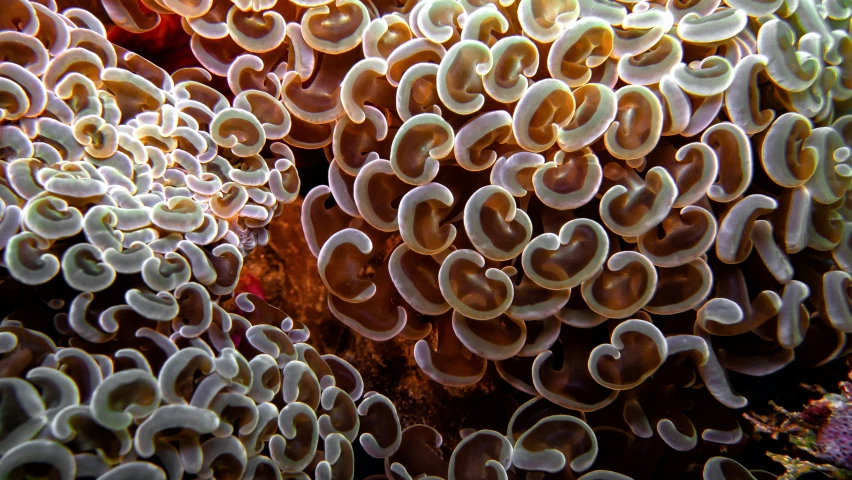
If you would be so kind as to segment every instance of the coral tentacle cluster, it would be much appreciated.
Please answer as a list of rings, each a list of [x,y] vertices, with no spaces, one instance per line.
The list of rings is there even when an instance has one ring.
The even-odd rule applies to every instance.
[[[842,355],[852,326],[852,109],[852,9],[844,0],[498,0],[102,0],[103,16],[48,0],[0,1],[0,311],[0,478],[185,478],[354,479],[356,451],[384,461],[384,479],[624,479],[664,456],[691,451],[665,467],[709,480],[772,477],[714,453],[744,439],[736,411],[749,402],[730,385],[728,372],[761,377],[793,364],[818,367]],[[268,225],[299,193],[298,154],[321,149],[329,161],[328,184],[311,189],[302,203],[302,227],[336,318],[370,340],[409,339],[417,365],[431,379],[447,386],[475,385],[492,362],[498,375],[532,400],[509,409],[505,426],[470,426],[446,461],[439,453],[442,436],[428,425],[403,426],[391,400],[366,388],[353,365],[308,346],[308,328],[252,294],[235,292],[246,254],[269,242]],[[106,39],[104,20],[135,34],[154,30],[164,15],[178,15],[200,67],[168,71]],[[213,76],[225,78],[229,93],[211,88]]]
[[[302,223],[328,293],[328,306],[335,317],[362,335],[379,342],[396,337],[416,340],[413,357],[426,375],[447,386],[471,385],[483,377],[491,360],[502,377],[521,391],[582,412],[613,411],[640,438],[658,437],[675,450],[693,450],[700,440],[732,445],[742,438],[733,412],[748,402],[731,388],[727,372],[763,377],[792,364],[821,365],[841,355],[850,323],[850,149],[850,10],[830,2],[622,2],[606,0],[425,1],[401,4],[365,2],[370,21],[349,15],[353,33],[363,27],[360,39],[338,38],[339,51],[312,42],[316,24],[301,20],[301,32],[317,61],[352,62],[340,85],[338,107],[315,103],[313,122],[327,125],[328,186],[315,187],[304,199]],[[701,419],[711,409],[726,419],[714,424]],[[330,2],[303,13],[331,11]]]

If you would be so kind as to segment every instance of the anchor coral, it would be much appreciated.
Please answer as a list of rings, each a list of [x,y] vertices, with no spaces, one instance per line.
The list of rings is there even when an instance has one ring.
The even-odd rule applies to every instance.
[[[261,0],[103,0],[93,11],[49,1],[6,0],[0,13],[0,245],[3,254],[0,335],[0,477],[184,478],[354,478],[358,456],[384,459],[385,478],[552,478],[617,479],[679,474],[710,479],[767,477],[719,454],[737,447],[745,436],[736,411],[749,403],[729,381],[729,373],[762,378],[792,366],[820,366],[843,355],[852,320],[852,249],[848,192],[852,183],[851,8],[841,0],[702,1],[530,0]],[[404,425],[390,398],[364,390],[364,381],[351,363],[308,346],[308,328],[259,297],[261,286],[240,275],[247,255],[270,242],[270,224],[300,193],[299,159],[320,153],[329,160],[327,183],[303,195],[301,225],[333,317],[370,340],[411,339],[413,360],[430,380],[451,387],[477,384],[490,365],[515,390],[507,400],[483,400],[483,412],[464,419],[460,443],[441,455],[442,435],[427,425]],[[172,71],[107,39],[107,26],[139,34],[179,22],[198,65]],[[845,417],[844,402],[819,403],[833,412],[816,445],[815,454],[846,469],[849,451],[836,422]]]

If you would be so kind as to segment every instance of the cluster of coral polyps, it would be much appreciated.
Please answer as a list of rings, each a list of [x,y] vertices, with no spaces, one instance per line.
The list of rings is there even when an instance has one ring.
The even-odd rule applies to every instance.
[[[0,479],[98,479],[308,479],[353,479],[355,438],[367,453],[382,459],[395,452],[402,438],[397,412],[386,396],[365,392],[358,370],[332,354],[321,356],[307,344],[308,329],[249,294],[236,297],[237,313],[227,313],[218,302],[233,295],[245,254],[268,241],[266,227],[284,204],[295,200],[300,185],[291,150],[284,144],[269,141],[284,138],[290,127],[289,115],[279,100],[261,91],[243,91],[231,101],[206,85],[210,73],[192,68],[169,74],[148,61],[107,41],[104,26],[88,12],[23,0],[0,4],[0,248],[3,252],[0,341]]]
[[[316,479],[351,479],[354,471],[354,455],[351,442],[359,437],[365,451],[381,459],[396,451],[402,436],[396,410],[387,398],[374,392],[365,393],[360,375],[350,364],[333,355],[320,355],[306,343],[308,331],[277,310],[244,293],[236,299],[243,315],[213,312],[213,323],[199,335],[185,335],[184,327],[174,327],[125,312],[120,321],[119,335],[110,342],[58,348],[47,335],[24,327],[28,319],[17,322],[6,320],[0,328],[0,408],[4,412],[0,432],[0,479],[51,479],[96,478],[104,480],[208,478],[225,479],[308,479],[307,471]]]
[[[469,432],[454,450],[448,462],[435,453],[442,440],[441,435],[433,429],[424,425],[416,425],[403,429],[399,449],[385,460],[385,475],[372,476],[366,480],[439,480],[445,478],[460,480],[502,479],[603,480],[631,480],[632,477],[613,471],[630,471],[640,474],[641,478],[727,480],[773,480],[776,476],[761,470],[748,470],[736,461],[723,457],[711,457],[699,463],[690,464],[681,471],[674,470],[660,471],[654,464],[657,460],[653,452],[640,447],[629,433],[609,428],[590,428],[582,413],[561,408],[542,398],[535,398],[518,407],[512,414],[505,435],[489,429]],[[655,472],[650,476],[641,470],[642,466],[650,467]]]
[[[160,320],[170,319],[179,309],[173,291],[193,278],[193,287],[184,287],[185,296],[230,294],[236,284],[243,254],[269,241],[265,228],[284,203],[295,201],[300,183],[289,147],[282,143],[266,143],[284,137],[290,129],[289,115],[278,99],[259,91],[244,91],[230,102],[222,94],[205,85],[211,75],[201,69],[184,69],[171,75],[146,60],[105,40],[103,25],[89,13],[75,8],[60,14],[39,3],[15,0],[4,15],[7,20],[0,35],[0,93],[3,101],[0,113],[0,155],[4,162],[0,177],[0,245],[4,245],[4,265],[13,279],[28,285],[42,285],[61,275],[69,287],[84,293],[77,311],[84,313],[93,293],[107,291],[123,274],[141,277],[124,299],[135,312]],[[102,340],[112,332],[75,318],[69,322],[78,334],[90,341]]]
[[[203,478],[299,478],[352,478],[354,456],[350,442],[359,437],[365,451],[379,457],[388,456],[402,437],[394,406],[382,395],[365,394],[358,371],[335,356],[321,356],[306,344],[307,329],[252,296],[237,296],[238,313],[228,313],[217,303],[233,294],[246,252],[267,242],[266,224],[298,194],[299,180],[288,146],[271,142],[288,134],[289,114],[278,99],[260,91],[243,91],[231,101],[205,84],[210,74],[194,68],[169,74],[148,61],[107,41],[104,26],[88,12],[72,8],[59,13],[55,4],[21,1],[0,4],[0,247],[3,251],[0,338],[0,469],[1,479],[40,478],[164,479]]]
[[[837,1],[737,0],[667,1],[551,0],[375,2],[283,1],[229,6],[227,16],[215,7],[188,23],[200,61],[213,62],[210,45],[234,45],[250,51],[231,61],[228,78],[242,78],[248,66],[281,84],[280,96],[293,116],[311,124],[315,147],[330,145],[329,185],[314,188],[303,201],[303,228],[329,293],[328,306],[338,319],[366,337],[381,341],[399,336],[417,341],[413,356],[426,375],[448,386],[477,383],[491,360],[502,377],[521,390],[574,410],[593,411],[610,407],[638,437],[659,437],[676,450],[688,450],[703,441],[735,444],[742,435],[737,423],[708,413],[743,407],[748,401],[730,389],[727,371],[756,376],[771,374],[794,362],[817,366],[840,355],[852,325],[850,234],[852,51],[849,4]],[[277,42],[287,46],[288,60],[271,69],[258,55],[283,54],[283,49],[260,53]]]
[[[623,479],[619,473],[649,460],[639,439],[659,440],[674,450],[740,442],[742,431],[731,411],[747,402],[730,388],[726,371],[763,376],[796,361],[816,366],[840,355],[852,323],[849,207],[852,74],[851,8],[840,0],[711,0],[659,3],[599,0],[361,2],[357,0],[183,1],[103,0],[111,21],[135,33],[151,30],[163,14],[179,14],[202,68],[170,72],[107,41],[103,24],[81,8],[59,11],[54,1],[9,0],[0,5],[0,227],[3,260],[0,364],[0,478],[354,478],[354,439],[368,455],[384,459],[389,478],[545,478]],[[402,430],[393,405],[382,395],[365,393],[357,371],[335,356],[322,356],[306,345],[307,329],[251,294],[236,297],[234,314],[218,305],[233,294],[245,253],[268,241],[267,224],[299,192],[292,148],[324,148],[331,162],[329,186],[315,189],[305,198],[302,221],[336,317],[371,339],[416,338],[415,360],[432,379],[449,385],[474,384],[493,360],[501,376],[523,392],[542,396],[517,409],[505,435],[491,430],[468,432],[447,463],[435,454],[441,436],[424,425]],[[691,466],[707,480],[765,477],[716,456]],[[233,100],[205,85],[212,75],[227,77]]]

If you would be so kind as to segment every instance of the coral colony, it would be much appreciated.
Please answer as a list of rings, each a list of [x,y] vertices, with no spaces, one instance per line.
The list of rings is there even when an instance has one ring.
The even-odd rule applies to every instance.
[[[759,378],[790,368],[817,367],[844,356],[852,315],[852,6],[844,0],[110,0],[80,6],[52,0],[0,0],[0,479],[548,480],[700,479],[725,480],[777,478],[735,454],[759,432],[787,437],[810,457],[769,454],[789,470],[852,478],[852,417],[848,385],[795,413],[753,404],[733,387],[728,372]],[[300,202],[303,237],[316,262],[332,316],[370,341],[410,340],[412,356],[429,380],[452,388],[477,384],[489,368],[522,399],[503,428],[465,428],[453,448],[441,450],[445,433],[423,424],[404,425],[391,398],[370,390],[354,365],[333,353],[321,354],[309,344],[308,318],[292,318],[256,294],[235,290],[250,252],[271,242],[303,241],[269,236],[269,225],[291,202]],[[107,31],[151,32],[167,19],[179,19],[194,66],[172,71],[109,40]],[[330,161],[327,179],[300,198],[299,155],[314,149]]]

